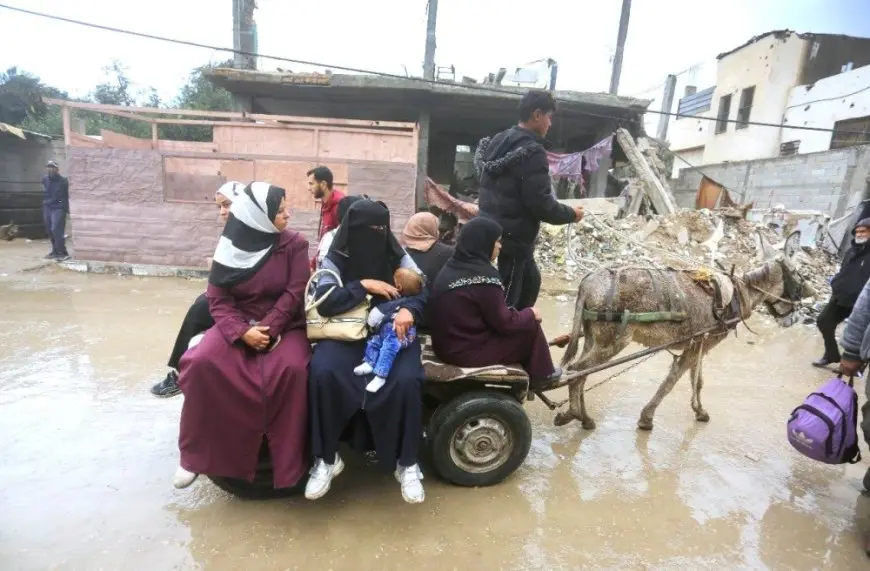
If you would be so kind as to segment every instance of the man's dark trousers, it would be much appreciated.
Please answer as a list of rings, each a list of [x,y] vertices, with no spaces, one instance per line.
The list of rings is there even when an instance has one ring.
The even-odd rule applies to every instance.
[[[541,285],[541,276],[534,258],[533,247],[515,244],[503,237],[503,248],[499,255],[497,262],[499,271],[505,290],[506,305],[519,310],[534,306],[537,300]]]
[[[43,211],[44,223],[49,235],[52,247],[51,255],[60,256],[69,256],[65,244],[65,235],[66,212],[61,208],[43,206]]]

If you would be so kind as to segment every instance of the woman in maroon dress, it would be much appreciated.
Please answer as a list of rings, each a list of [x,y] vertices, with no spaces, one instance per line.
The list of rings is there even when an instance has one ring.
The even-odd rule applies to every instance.
[[[274,468],[274,487],[293,487],[305,473],[307,432],[307,371],[311,349],[305,332],[304,291],[309,275],[308,242],[298,233],[286,229],[288,220],[283,189],[261,182],[250,183],[231,206],[230,215],[215,252],[206,295],[215,324],[198,345],[186,352],[181,360],[178,383],[184,395],[179,441],[181,459],[173,484],[180,489],[191,484],[199,473],[253,481],[262,439],[266,436]]]
[[[497,364],[520,363],[530,375],[532,388],[539,389],[552,385],[561,375],[561,369],[554,368],[546,339],[540,326],[541,316],[536,308],[528,308],[518,311],[506,305],[500,275],[492,263],[497,257],[501,247],[501,227],[496,221],[478,217],[466,224],[459,236],[455,251],[435,280],[429,310],[433,348],[437,356],[445,362],[462,367],[479,367]]]

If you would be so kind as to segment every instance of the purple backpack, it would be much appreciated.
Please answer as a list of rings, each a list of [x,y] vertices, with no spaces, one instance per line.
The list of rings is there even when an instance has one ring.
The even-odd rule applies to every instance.
[[[857,395],[853,387],[851,379],[847,382],[839,378],[831,378],[818,391],[812,393],[792,412],[787,424],[788,440],[794,448],[809,458],[829,464],[856,463],[861,460],[857,434],[857,416],[858,408]]]

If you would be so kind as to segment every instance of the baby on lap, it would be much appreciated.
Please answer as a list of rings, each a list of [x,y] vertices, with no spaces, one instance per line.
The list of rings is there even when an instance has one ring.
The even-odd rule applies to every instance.
[[[412,325],[403,340],[399,340],[394,329],[393,318],[402,307],[403,300],[401,298],[382,303],[370,311],[367,322],[373,332],[367,343],[363,362],[353,370],[357,376],[364,376],[374,373],[374,378],[366,385],[366,390],[373,393],[378,391],[385,383],[398,352],[412,343],[416,337],[416,328]],[[400,268],[394,272],[395,286],[403,298],[419,295],[424,285],[422,276],[407,268]]]

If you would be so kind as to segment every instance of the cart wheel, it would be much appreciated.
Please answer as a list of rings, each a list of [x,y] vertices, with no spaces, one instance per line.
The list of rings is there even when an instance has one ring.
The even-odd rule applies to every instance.
[[[521,405],[512,396],[496,391],[485,391],[462,395],[440,407],[430,421],[427,431],[427,438],[435,470],[442,478],[460,486],[477,487],[491,486],[501,482],[511,475],[524,461],[531,447],[531,424]]]
[[[254,480],[250,482],[242,479],[218,476],[207,476],[215,485],[234,496],[247,500],[262,500],[284,498],[302,493],[308,479],[307,468],[305,475],[294,487],[275,489],[273,485],[273,472],[271,459],[269,455],[268,447],[264,441],[258,459],[257,471]]]

